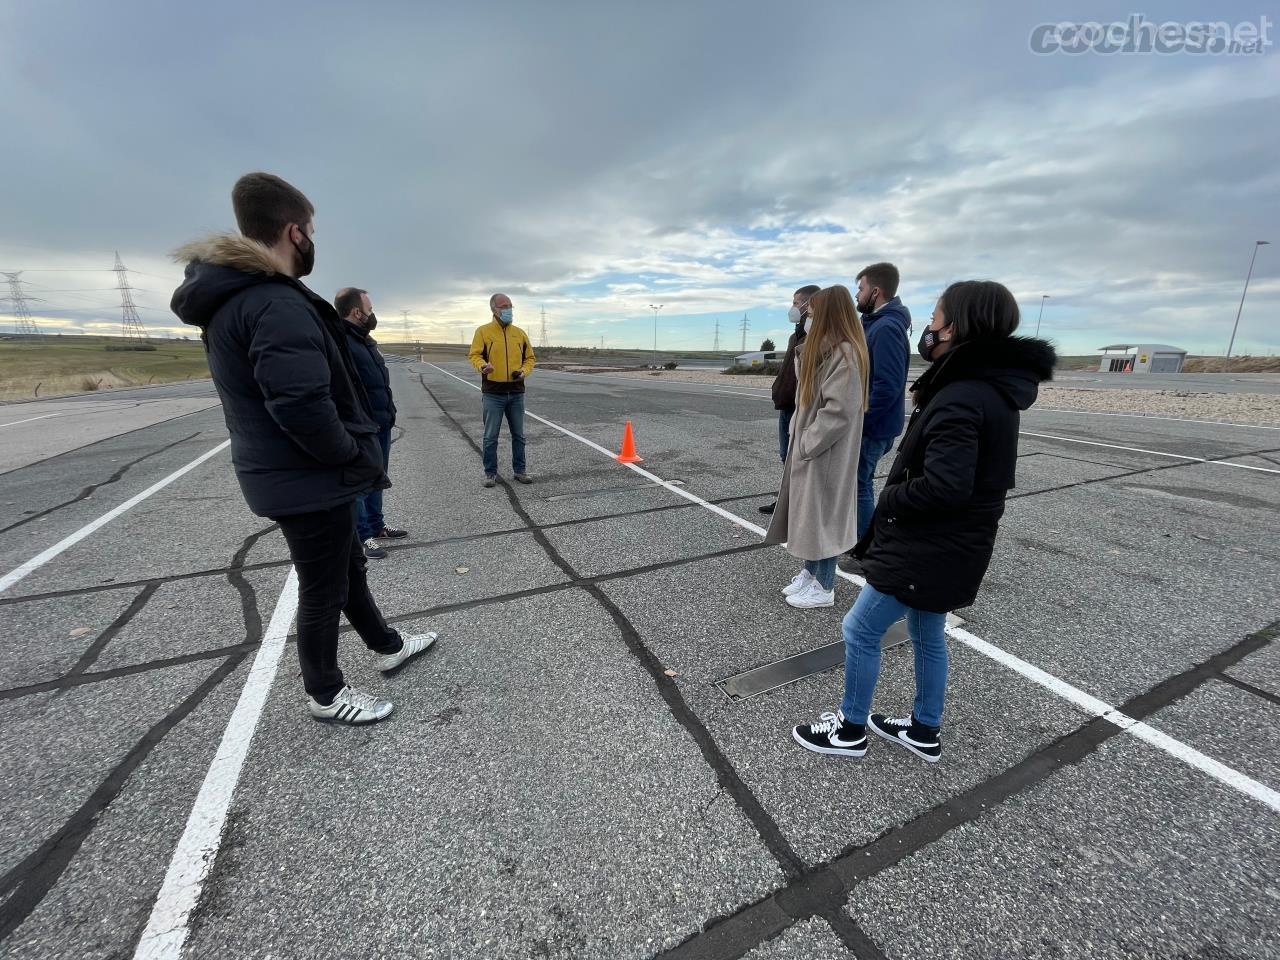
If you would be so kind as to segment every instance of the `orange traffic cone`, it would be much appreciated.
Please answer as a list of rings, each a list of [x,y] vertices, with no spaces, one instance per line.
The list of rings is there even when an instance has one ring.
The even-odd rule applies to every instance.
[[[639,463],[644,461],[638,455],[636,449],[631,421],[626,421],[621,453],[615,459],[621,463]]]

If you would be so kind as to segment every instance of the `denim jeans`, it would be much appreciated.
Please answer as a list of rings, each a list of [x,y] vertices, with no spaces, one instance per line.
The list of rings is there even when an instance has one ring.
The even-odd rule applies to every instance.
[[[857,513],[856,524],[858,540],[862,539],[870,525],[876,504],[874,485],[874,476],[876,468],[887,451],[892,447],[893,438],[881,439],[870,438],[864,435],[861,442],[857,476]]]
[[[789,429],[795,411],[779,410],[779,445],[780,457],[783,462],[786,462],[789,446]]]
[[[374,536],[384,528],[385,522],[383,511],[383,490],[374,490],[357,499],[356,529],[358,538],[362,542]],[[379,433],[379,440],[383,453],[385,470],[389,469],[390,435],[390,427]]]
[[[498,471],[497,452],[498,439],[502,420],[505,415],[511,436],[513,471],[518,475],[526,472],[524,420],[524,393],[507,394],[484,394],[482,398],[484,431],[483,450],[483,467],[486,475],[496,475]]]
[[[829,591],[833,589],[838,556],[815,561],[805,561],[804,569],[814,575],[824,590]]]
[[[843,619],[843,635],[845,646],[845,687],[841,709],[848,722],[863,725],[867,720],[880,669],[882,636],[891,626],[905,615],[910,638],[914,648],[916,691],[913,714],[918,722],[929,727],[940,728],[948,670],[948,656],[944,632],[946,614],[915,610],[891,596],[881,593],[868,584],[860,593],[854,606]]]
[[[369,590],[366,577],[367,562],[355,533],[355,506],[351,501],[331,509],[274,518],[281,528],[298,577],[297,648],[305,691],[319,702],[326,703],[346,684],[337,662],[340,614],[344,615],[369,649],[380,654],[398,651],[402,644],[401,635],[387,624]]]

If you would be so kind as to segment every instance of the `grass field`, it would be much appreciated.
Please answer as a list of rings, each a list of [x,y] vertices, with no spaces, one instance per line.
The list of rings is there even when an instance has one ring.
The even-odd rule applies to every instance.
[[[122,338],[85,336],[44,337],[0,339],[0,399],[42,397],[116,387],[172,382],[208,377],[208,369],[202,345],[198,340],[153,340],[155,351],[108,351],[107,346],[121,346]]]

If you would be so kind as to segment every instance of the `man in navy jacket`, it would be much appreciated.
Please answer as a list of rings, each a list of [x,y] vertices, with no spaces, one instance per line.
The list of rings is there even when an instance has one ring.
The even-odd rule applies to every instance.
[[[857,531],[860,540],[869,527],[875,507],[873,478],[878,465],[905,424],[905,390],[910,352],[911,317],[908,310],[897,296],[899,273],[894,264],[882,262],[865,267],[857,276],[856,302],[863,321],[869,360],[867,409],[864,418],[857,482],[858,486]],[[841,563],[842,569],[857,570],[857,562],[849,555]]]
[[[378,323],[367,290],[349,287],[339,291],[335,299],[335,310],[346,322],[347,339],[354,367],[365,389],[378,431],[379,446],[382,452],[384,470],[389,471],[390,432],[396,421],[396,411],[389,382],[389,373],[384,359],[370,335]],[[407,531],[386,526],[382,509],[382,489],[372,489],[357,501],[357,533],[366,558],[383,559],[388,555],[377,541],[406,537]]]

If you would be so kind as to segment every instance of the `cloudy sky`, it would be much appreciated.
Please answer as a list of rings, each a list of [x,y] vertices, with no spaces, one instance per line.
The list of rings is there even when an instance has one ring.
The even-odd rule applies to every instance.
[[[904,302],[922,320],[947,282],[974,277],[1000,279],[1017,294],[1030,330],[1046,293],[1042,332],[1072,354],[1121,340],[1164,341],[1211,354],[1225,351],[1255,240],[1263,239],[1237,338],[1237,352],[1280,351],[1280,67],[1273,47],[1261,56],[1034,56],[1028,40],[1037,23],[1126,19],[1254,21],[1278,15],[1274,3],[1164,3],[1158,11],[1101,2],[891,3],[817,0],[540,0],[536,2],[80,2],[0,0],[1,269],[21,274],[42,330],[118,331],[120,315],[111,264],[120,251],[149,329],[184,333],[166,306],[181,273],[166,253],[196,235],[233,226],[228,190],[241,172],[269,169],[301,187],[317,205],[317,268],[309,283],[326,296],[348,283],[368,288],[391,340],[406,309],[416,338],[455,342],[486,318],[488,294],[506,290],[536,341],[543,307],[552,343],[651,347],[654,304],[660,304],[659,348],[711,349],[718,319],[723,348],[738,350],[745,313],[748,349],[784,334],[791,290],[807,282],[850,284],[862,265],[887,258],[902,269]]]

